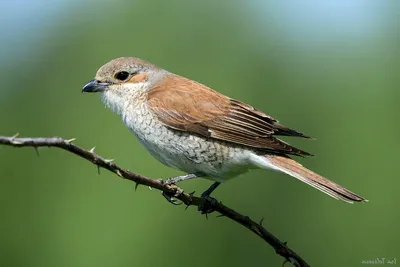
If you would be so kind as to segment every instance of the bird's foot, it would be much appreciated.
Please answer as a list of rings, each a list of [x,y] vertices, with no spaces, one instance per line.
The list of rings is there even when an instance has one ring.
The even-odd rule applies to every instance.
[[[214,210],[211,205],[217,203],[217,200],[214,198],[210,197],[210,195],[220,184],[220,182],[214,182],[208,189],[201,194],[202,201],[201,205],[198,206],[198,211],[202,212],[200,213],[202,214],[206,214],[206,215],[213,212]]]
[[[177,182],[173,179],[175,178],[169,178],[164,181],[161,179],[162,180],[164,184],[168,185],[173,184],[175,184]]]
[[[158,181],[159,181],[165,185],[172,185],[172,186],[179,182],[195,178],[204,176],[204,174],[202,173],[193,173],[185,175],[169,178],[164,181],[162,179],[158,179]],[[178,189],[174,195],[164,192],[162,192],[162,194],[167,200],[169,202],[174,205],[179,205],[183,203],[175,198],[184,192],[182,191],[184,190]]]
[[[183,203],[179,200],[175,198],[177,197],[174,196],[171,196],[171,195],[165,192],[162,192],[162,196],[170,203],[174,205],[180,205]]]
[[[170,183],[170,184],[165,183],[165,184],[173,186],[176,190],[174,194],[173,194],[166,192],[163,191],[162,194],[166,200],[170,203],[174,205],[181,205],[182,203],[181,201],[176,198],[178,197],[184,192],[181,188],[177,187],[174,183]]]
[[[215,211],[212,207],[214,205],[218,202],[216,199],[208,195],[203,193],[201,196],[202,200],[202,203],[198,206],[198,210],[201,214],[205,214],[207,217],[207,214],[209,214]]]

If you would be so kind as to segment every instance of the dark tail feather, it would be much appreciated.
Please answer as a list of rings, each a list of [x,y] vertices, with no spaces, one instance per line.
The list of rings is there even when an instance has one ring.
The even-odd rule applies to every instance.
[[[301,137],[301,138],[314,139],[314,138],[303,134],[303,133],[297,131],[286,127],[278,123],[275,123],[274,126],[275,126],[277,130],[275,131],[274,135],[286,136]]]

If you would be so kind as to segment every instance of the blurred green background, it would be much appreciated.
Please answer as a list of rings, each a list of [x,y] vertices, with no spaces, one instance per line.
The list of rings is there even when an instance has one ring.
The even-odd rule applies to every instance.
[[[0,2],[0,135],[43,136],[77,137],[76,144],[88,148],[95,146],[98,153],[135,172],[155,178],[175,176],[182,173],[162,165],[150,156],[116,116],[101,103],[98,95],[81,94],[81,87],[93,77],[98,68],[111,59],[122,56],[137,56],[178,74],[192,78],[234,98],[247,102],[279,119],[282,123],[314,137],[316,141],[285,139],[295,145],[318,156],[300,160],[303,164],[369,199],[369,203],[351,205],[334,200],[310,187],[282,174],[256,170],[224,184],[214,195],[225,204],[257,220],[265,216],[265,226],[297,252],[313,266],[362,266],[362,260],[399,258],[400,183],[397,165],[398,153],[400,65],[399,1],[174,1],[69,1],[65,0],[39,1],[17,0]],[[86,266],[281,266],[283,261],[266,243],[236,223],[211,214],[208,221],[193,208],[173,207],[156,191],[141,186],[135,193],[133,183],[120,179],[103,169],[99,176],[95,166],[65,151],[42,148],[38,157],[33,149],[17,149],[1,146],[0,154],[0,266]],[[207,179],[181,183],[184,190],[200,192],[211,184]]]

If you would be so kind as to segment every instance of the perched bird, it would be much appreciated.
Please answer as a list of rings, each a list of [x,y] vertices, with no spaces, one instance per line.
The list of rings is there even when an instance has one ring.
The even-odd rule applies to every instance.
[[[367,201],[366,199],[327,179],[309,170],[291,158],[293,156],[309,156],[310,154],[294,147],[277,138],[277,136],[289,136],[310,138],[299,132],[285,127],[272,117],[249,105],[221,94],[200,83],[167,71],[138,58],[132,57],[121,57],[108,62],[98,70],[95,78],[83,87],[82,92],[101,92],[103,102],[116,113],[120,115],[125,124],[152,155],[166,165],[183,171],[189,174],[166,180],[168,184],[197,177],[203,177],[215,181],[213,185],[203,193],[201,197],[209,197],[210,193],[221,183],[254,167],[282,172],[310,185],[334,198],[349,202]]]

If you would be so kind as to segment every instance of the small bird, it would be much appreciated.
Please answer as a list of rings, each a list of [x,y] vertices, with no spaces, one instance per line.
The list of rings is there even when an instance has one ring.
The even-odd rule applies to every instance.
[[[116,113],[120,115],[124,123],[150,153],[153,156],[165,165],[184,171],[189,174],[168,179],[165,183],[173,183],[198,177],[207,178],[215,182],[201,195],[206,199],[220,184],[253,168],[259,168],[281,172],[296,178],[333,197],[350,203],[368,200],[331,181],[309,170],[291,158],[293,156],[310,156],[311,154],[292,146],[276,137],[287,136],[310,138],[302,133],[284,126],[271,116],[245,103],[228,97],[200,83],[167,71],[141,59],[133,57],[122,57],[110,61],[99,69],[95,77],[83,87],[82,92],[101,92],[103,102]]]

